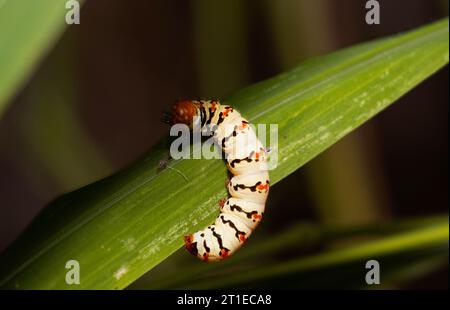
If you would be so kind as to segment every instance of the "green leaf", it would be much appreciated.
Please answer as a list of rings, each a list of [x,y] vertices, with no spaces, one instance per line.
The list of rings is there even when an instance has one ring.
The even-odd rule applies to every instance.
[[[227,174],[225,164],[219,160],[180,160],[167,163],[170,167],[158,172],[159,162],[168,152],[169,140],[164,140],[133,166],[115,175],[63,196],[50,204],[12,247],[0,257],[0,287],[12,288],[71,289],[86,288],[119,289],[125,287],[180,248],[183,234],[200,229],[212,222],[218,213],[217,201],[227,195],[224,184]],[[303,165],[325,149],[381,111],[448,62],[448,19],[441,21],[404,34],[360,45],[308,61],[291,71],[239,91],[224,101],[236,107],[254,123],[278,124],[278,145],[272,152],[278,151],[279,164],[271,173],[272,185]],[[69,286],[65,284],[66,262],[72,259],[78,260],[81,266],[81,285]]]
[[[0,117],[9,100],[23,84],[30,75],[34,69],[36,64],[40,59],[49,49],[60,35],[67,25],[65,21],[65,17],[67,10],[65,7],[66,1],[44,0],[35,1],[17,0],[4,0],[0,2],[0,113]]]

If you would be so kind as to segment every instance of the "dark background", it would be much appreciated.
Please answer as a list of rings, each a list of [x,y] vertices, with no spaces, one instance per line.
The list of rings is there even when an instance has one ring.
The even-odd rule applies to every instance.
[[[70,26],[62,37],[41,63],[0,120],[0,252],[13,241],[39,211],[53,198],[110,174],[128,165],[167,133],[167,127],[160,123],[160,113],[170,107],[175,99],[189,97],[222,98],[234,90],[269,77],[289,68],[309,57],[320,55],[361,42],[408,30],[448,15],[448,1],[411,0],[381,1],[381,24],[368,26],[365,22],[365,1],[352,0],[290,1],[208,1],[87,0],[83,7],[80,25]],[[324,223],[341,224],[384,221],[388,219],[440,214],[448,211],[449,178],[448,171],[448,65],[403,97],[396,103],[299,170],[282,181],[271,194],[271,220],[267,224],[271,230],[300,218],[317,219]],[[448,272],[446,268],[406,285],[412,288],[448,288]]]

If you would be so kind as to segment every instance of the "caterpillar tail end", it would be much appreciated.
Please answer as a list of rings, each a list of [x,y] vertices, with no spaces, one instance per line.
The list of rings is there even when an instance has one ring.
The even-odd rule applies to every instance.
[[[184,247],[189,253],[203,261],[208,263],[217,262],[218,262],[230,256],[231,252],[227,249],[222,249],[219,254],[220,255],[212,255],[208,252],[202,251],[204,250],[199,250],[197,246],[197,242],[195,239],[193,234],[189,234],[184,237],[184,243],[185,243]]]

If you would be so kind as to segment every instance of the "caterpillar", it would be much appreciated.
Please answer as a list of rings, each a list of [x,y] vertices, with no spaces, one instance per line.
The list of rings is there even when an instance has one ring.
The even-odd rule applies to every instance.
[[[216,262],[228,257],[237,251],[247,239],[262,219],[270,184],[268,170],[268,151],[262,144],[247,120],[243,118],[237,110],[230,106],[221,104],[216,100],[180,100],[175,103],[171,113],[166,113],[162,119],[169,124],[183,123],[189,126],[191,130],[204,130],[208,128],[212,134],[214,141],[221,149],[226,161],[229,171],[234,175],[226,184],[231,197],[220,201],[220,213],[215,222],[204,229],[184,237],[185,247],[191,254],[207,262]]]

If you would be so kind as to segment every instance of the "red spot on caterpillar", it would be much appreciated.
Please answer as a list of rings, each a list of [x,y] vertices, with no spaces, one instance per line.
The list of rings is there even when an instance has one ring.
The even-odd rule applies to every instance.
[[[261,220],[262,219],[262,215],[260,214],[255,213],[253,214],[252,215],[252,219],[255,220]]]
[[[219,205],[222,209],[223,208],[226,202],[226,200],[227,199],[223,198],[219,200]]]
[[[209,257],[209,254],[205,252],[203,255],[203,259],[204,261],[208,261]]]
[[[268,191],[269,189],[269,184],[267,183],[263,184],[261,184],[256,187],[257,189],[257,190],[261,191],[265,190]]]
[[[247,238],[246,239],[245,234],[241,234],[243,233],[239,234],[239,239],[241,242],[245,242]]]
[[[232,108],[226,108],[222,113],[223,116],[226,117],[228,116],[228,112],[229,114],[232,110]]]
[[[193,118],[197,113],[197,108],[193,101],[189,100],[180,100],[175,103],[172,109],[172,124],[181,123],[191,126]]]
[[[224,258],[228,257],[229,255],[228,250],[223,248],[222,250],[221,248],[220,255],[223,259]]]
[[[255,154],[255,159],[258,160],[260,159],[260,154],[261,153],[257,152]]]

